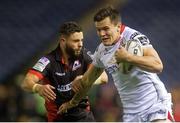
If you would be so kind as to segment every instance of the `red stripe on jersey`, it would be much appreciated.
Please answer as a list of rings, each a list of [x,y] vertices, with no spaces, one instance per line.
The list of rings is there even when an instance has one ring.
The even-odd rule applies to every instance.
[[[39,72],[34,70],[30,70],[27,72],[35,75],[40,79],[43,79],[45,77],[42,75],[43,74]]]
[[[125,27],[125,25],[121,24],[120,33],[120,34],[124,31]]]
[[[45,100],[45,105],[47,112],[47,116],[48,122],[52,122],[59,119],[59,120],[63,117],[59,114],[57,114],[58,108],[55,102],[53,101],[48,101],[50,102],[46,101]],[[43,79],[43,84],[51,84],[51,82],[46,78]]]
[[[173,122],[175,122],[175,121],[171,113],[168,111],[168,119]]]
[[[58,115],[57,114],[58,109],[54,101],[50,101],[50,102],[45,101],[45,105],[47,112],[47,116],[48,122],[52,122],[57,119],[62,118],[60,117],[62,116]],[[27,72],[35,75],[40,79],[43,79],[43,84],[48,84],[52,83],[39,72],[34,70],[30,70]]]
[[[126,25],[121,24],[120,29],[120,34],[122,34],[123,30],[124,32],[125,26]],[[117,42],[116,40],[113,44],[117,43],[121,38],[121,35],[120,36],[117,40]],[[121,39],[121,41],[122,41],[122,40]]]
[[[52,122],[59,119],[59,120],[63,117],[61,115],[57,114],[58,108],[54,101],[47,102],[46,100],[45,105],[47,112],[47,114],[48,122]]]

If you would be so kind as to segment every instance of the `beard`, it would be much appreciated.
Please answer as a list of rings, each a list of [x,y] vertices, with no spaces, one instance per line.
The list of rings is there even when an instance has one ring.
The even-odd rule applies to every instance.
[[[72,48],[66,44],[66,46],[65,50],[70,57],[73,58],[78,58],[79,57],[81,53],[76,53],[76,51]]]

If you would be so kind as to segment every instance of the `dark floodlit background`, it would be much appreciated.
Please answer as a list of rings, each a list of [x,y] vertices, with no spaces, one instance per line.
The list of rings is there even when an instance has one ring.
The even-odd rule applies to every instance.
[[[57,33],[59,25],[66,21],[76,21],[83,26],[85,42],[84,46],[93,52],[99,42],[93,22],[93,14],[101,7],[111,4],[121,12],[123,23],[143,33],[148,36],[155,49],[157,50],[164,64],[164,70],[159,76],[166,86],[168,90],[173,94],[173,103],[174,101],[173,109],[176,120],[180,122],[180,90],[179,92],[180,84],[180,43],[179,39],[180,33],[179,29],[180,27],[180,0],[110,0],[33,0],[26,1],[24,0],[0,0],[0,121],[46,121],[45,118],[44,100],[37,95],[27,93],[21,90],[20,85],[29,67],[35,64],[41,55],[48,52],[57,46]],[[92,109],[97,121],[121,121],[122,111],[120,100],[116,90],[111,79],[110,79],[108,84],[100,86],[94,86],[89,93],[91,101]]]

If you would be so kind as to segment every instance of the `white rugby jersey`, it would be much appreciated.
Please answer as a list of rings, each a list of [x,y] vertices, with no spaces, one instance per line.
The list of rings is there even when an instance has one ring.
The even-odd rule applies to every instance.
[[[114,55],[115,51],[119,48],[123,41],[127,41],[131,39],[136,39],[140,41],[142,43],[143,47],[153,47],[150,43],[148,38],[144,35],[137,31],[128,27],[124,27],[124,28],[121,34],[121,37],[117,43],[111,46],[104,46],[102,42],[97,49],[96,49],[93,62],[94,66],[106,69],[112,77],[121,99],[123,106],[124,113],[137,113],[149,108],[150,107],[155,103],[159,101],[165,100],[167,96],[168,95],[163,83],[155,73],[148,72],[134,66],[127,74],[122,73],[121,69],[121,65],[118,65],[115,60]]]

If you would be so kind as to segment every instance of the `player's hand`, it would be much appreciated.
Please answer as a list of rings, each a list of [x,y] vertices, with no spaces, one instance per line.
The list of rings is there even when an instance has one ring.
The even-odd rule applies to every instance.
[[[76,93],[80,91],[82,89],[81,80],[83,76],[81,75],[79,76],[78,76],[72,81],[72,85],[71,86],[72,90]]]
[[[117,62],[118,63],[126,61],[128,61],[128,58],[131,54],[127,52],[127,50],[123,47],[121,47],[117,49],[114,55],[115,58]]]
[[[44,99],[48,101],[53,100],[57,99],[56,98],[56,95],[53,90],[56,88],[48,84],[45,85],[40,85],[37,87],[37,91],[39,95],[43,97]]]
[[[59,107],[59,108],[57,112],[57,114],[60,114],[67,113],[67,110],[76,106],[78,105],[76,104],[72,104],[71,101],[69,101],[64,103]]]

